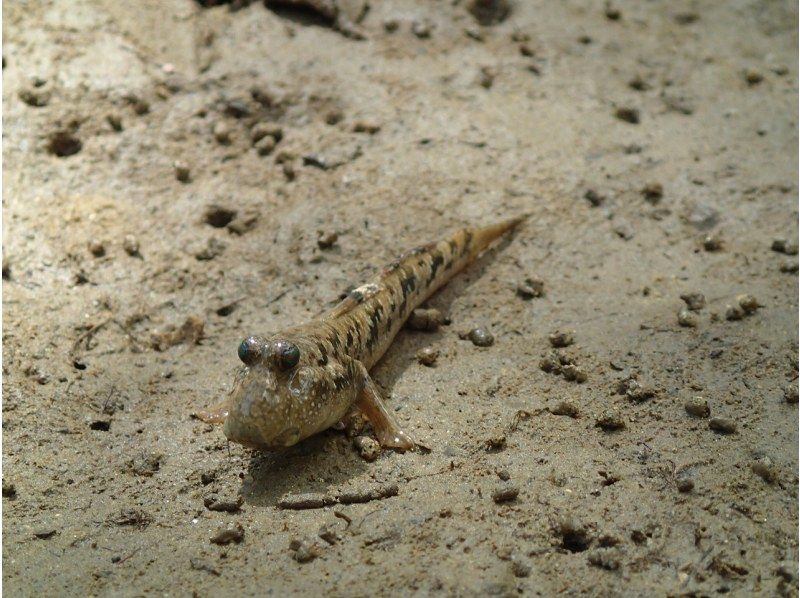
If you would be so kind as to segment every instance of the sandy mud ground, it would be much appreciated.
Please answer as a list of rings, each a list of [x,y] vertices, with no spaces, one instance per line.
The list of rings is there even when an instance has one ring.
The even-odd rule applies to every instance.
[[[791,1],[512,1],[510,9],[470,10],[470,2],[348,2],[325,14],[264,5],[204,7],[190,0],[3,2],[3,585],[9,595],[252,595],[325,592],[329,595],[714,595],[796,595],[798,546],[797,11]],[[468,224],[483,224],[526,211],[532,216],[525,226],[429,302],[452,320],[434,333],[403,331],[374,374],[398,417],[430,452],[383,453],[370,463],[342,432],[326,432],[282,454],[260,454],[226,443],[221,431],[190,417],[230,391],[240,338],[311,317],[402,251]],[[335,504],[302,510],[278,507],[301,492]],[[495,343],[480,348],[458,334],[478,326],[490,329]],[[433,368],[420,364],[414,355],[428,346],[439,353]]]

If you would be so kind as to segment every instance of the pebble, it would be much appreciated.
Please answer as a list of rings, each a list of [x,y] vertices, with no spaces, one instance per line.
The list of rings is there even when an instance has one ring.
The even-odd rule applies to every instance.
[[[214,494],[204,497],[204,505],[208,510],[234,513],[239,511],[243,503],[243,496],[238,495],[234,498],[221,498]]]
[[[581,383],[585,382],[588,378],[588,374],[584,370],[580,369],[577,365],[573,364],[569,364],[562,367],[561,372],[564,378],[568,381],[573,381]]]
[[[99,240],[93,240],[88,243],[88,248],[91,254],[95,257],[101,257],[105,256],[106,252],[105,246],[103,242]]]
[[[780,264],[779,268],[780,272],[785,273],[794,273],[798,272],[798,261],[788,260]]]
[[[723,243],[720,236],[714,233],[712,233],[705,236],[703,240],[703,248],[709,252],[713,252],[721,250],[723,246]]]
[[[754,462],[751,466],[752,471],[770,485],[778,480],[778,471],[771,459],[765,456]]]
[[[684,406],[687,413],[693,416],[701,418],[706,418],[710,416],[710,408],[707,400],[702,397],[698,396],[687,401]]]
[[[745,315],[745,311],[738,305],[727,305],[725,315],[726,320],[731,321],[737,321],[743,319]]]
[[[598,207],[603,204],[605,200],[605,196],[601,195],[596,190],[590,189],[585,192],[584,197],[594,207]]]
[[[272,152],[276,146],[276,141],[273,137],[269,136],[265,136],[255,143],[254,142],[254,147],[260,156],[266,156],[272,153]]]
[[[13,483],[3,480],[2,485],[2,497],[7,498],[12,498],[16,497],[17,493],[16,487]]]
[[[320,249],[325,250],[332,248],[336,243],[338,239],[338,233],[335,231],[318,231],[317,244]]]
[[[353,132],[358,133],[365,133],[370,135],[374,135],[380,131],[381,127],[379,124],[366,121],[357,121],[353,126]]]
[[[181,182],[186,183],[190,181],[191,172],[189,166],[185,162],[179,161],[175,161],[173,164],[174,172],[177,180]]]
[[[745,295],[747,294],[737,296],[737,301],[739,305],[745,313],[745,314],[750,315],[756,312],[759,307],[761,306],[756,298],[751,295]]]
[[[550,334],[548,338],[550,343],[552,347],[557,348],[563,348],[572,345],[574,342],[574,337],[573,333],[568,331],[564,332],[560,331],[557,331]]]
[[[795,384],[791,384],[784,389],[784,398],[787,404],[798,404],[798,385]]]
[[[234,525],[225,527],[210,538],[210,542],[219,545],[226,545],[232,543],[238,544],[242,542],[244,537],[244,530],[240,523]]]
[[[34,537],[41,539],[48,539],[54,536],[57,532],[57,530],[52,528],[43,528],[34,532]]]
[[[679,325],[683,327],[689,327],[693,328],[697,327],[699,322],[697,316],[688,309],[681,309],[678,313],[677,318]]]
[[[439,356],[439,351],[431,347],[427,347],[422,349],[417,352],[416,357],[417,361],[422,365],[429,367],[433,367],[435,364]]]
[[[777,252],[782,253],[789,255],[796,255],[798,252],[798,242],[789,242],[783,238],[777,238],[773,240],[771,247],[772,250]]]
[[[254,124],[250,131],[251,139],[254,145],[259,141],[266,137],[272,137],[276,143],[282,140],[283,136],[283,130],[281,126],[275,123],[269,122],[261,122]]]
[[[413,20],[411,27],[411,31],[417,38],[422,39],[426,39],[430,38],[432,30],[432,25],[428,21],[424,20]]]
[[[599,416],[596,421],[596,426],[608,431],[612,431],[624,429],[626,426],[624,421],[618,412],[612,409],[608,409]]]
[[[640,124],[640,113],[638,109],[627,107],[620,107],[615,111],[615,115],[618,119],[631,124]]]
[[[567,416],[573,418],[579,417],[579,409],[573,402],[564,400],[566,401],[561,401],[555,406],[550,408],[550,413],[561,416]]]
[[[223,121],[218,121],[213,128],[213,135],[216,141],[220,144],[225,145],[229,145],[231,142],[231,130],[229,126]]]
[[[467,337],[475,346],[482,347],[488,347],[494,345],[494,337],[488,329],[479,327],[473,329],[468,333]]]
[[[467,4],[467,9],[470,13],[480,25],[485,27],[495,25],[505,20],[511,12],[511,3],[507,0],[472,0]]]
[[[652,204],[657,204],[662,199],[663,195],[663,186],[659,183],[648,183],[641,191],[641,192],[645,200]]]
[[[704,308],[706,303],[705,297],[702,293],[692,292],[694,293],[681,294],[680,298],[685,302],[688,309],[694,311],[698,311]]]
[[[140,257],[140,246],[139,242],[135,236],[131,235],[126,235],[123,239],[122,245],[123,249],[129,256],[134,257]]]
[[[561,364],[558,354],[552,353],[547,355],[540,360],[539,365],[540,369],[548,373],[560,374],[561,370]]]
[[[360,457],[366,461],[371,462],[375,461],[381,452],[380,444],[373,438],[366,436],[356,436],[353,441],[354,447],[358,450]]]
[[[748,70],[745,74],[745,80],[749,86],[753,86],[758,84],[762,82],[764,78],[762,74],[756,71]]]
[[[51,98],[51,91],[48,89],[44,89],[40,86],[34,86],[20,90],[18,94],[20,99],[26,104],[32,107],[43,107],[47,105]]]
[[[709,419],[709,429],[724,434],[732,434],[736,432],[737,428],[736,422],[728,418],[717,417]]]
[[[412,330],[431,332],[437,330],[444,322],[444,317],[440,310],[433,308],[428,309],[416,308],[410,315],[406,323],[406,327]]]
[[[312,539],[293,539],[290,543],[289,547],[292,552],[292,558],[299,563],[306,563],[311,561],[321,555],[321,549]]]
[[[529,576],[531,572],[531,566],[527,563],[517,558],[512,558],[511,562],[511,566],[512,574],[516,577],[520,578],[524,578]]]
[[[691,492],[694,488],[695,485],[693,480],[688,477],[679,477],[676,481],[676,485],[679,492],[684,493]]]
[[[493,491],[491,495],[493,501],[498,504],[513,501],[519,496],[519,489],[516,485],[510,484],[505,484],[500,486]]]
[[[398,30],[399,26],[399,20],[391,18],[393,19],[387,19],[383,21],[383,26],[384,30],[388,33],[392,33]]]
[[[544,295],[544,281],[537,278],[527,278],[518,284],[516,291],[518,296],[525,300],[541,297]]]
[[[479,72],[479,76],[478,81],[481,86],[487,89],[491,88],[495,79],[497,75],[497,71],[492,67],[486,66],[482,66]]]

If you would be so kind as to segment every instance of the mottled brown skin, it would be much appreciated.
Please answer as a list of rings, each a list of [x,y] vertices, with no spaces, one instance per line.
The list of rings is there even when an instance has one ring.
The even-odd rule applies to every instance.
[[[415,443],[399,427],[391,412],[386,407],[367,371],[379,361],[412,311],[473,260],[496,239],[524,219],[516,218],[489,227],[462,229],[447,239],[412,250],[385,268],[370,282],[353,290],[332,310],[309,322],[266,337],[249,337],[241,344],[239,354],[245,365],[237,374],[231,395],[221,406],[197,415],[203,420],[218,423],[224,421],[224,432],[228,439],[250,447],[269,450],[290,446],[337,423],[355,408],[366,414],[382,446],[409,450]]]

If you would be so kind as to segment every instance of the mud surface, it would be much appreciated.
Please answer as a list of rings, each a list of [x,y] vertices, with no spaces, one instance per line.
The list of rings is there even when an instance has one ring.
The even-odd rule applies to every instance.
[[[3,139],[3,583],[9,595],[276,594],[325,591],[327,595],[704,594],[797,594],[797,14],[794,2],[522,2],[472,10],[467,2],[421,2],[319,3],[324,11],[288,6],[205,7],[188,0],[4,2]],[[328,431],[283,454],[257,454],[226,442],[221,432],[190,417],[221,399],[230,388],[239,339],[309,318],[402,251],[467,224],[480,224],[530,211],[528,224],[430,301],[453,322],[436,332],[403,331],[374,374],[400,419],[431,451],[374,454],[373,444]],[[495,343],[483,348],[458,335],[477,326],[489,328]]]

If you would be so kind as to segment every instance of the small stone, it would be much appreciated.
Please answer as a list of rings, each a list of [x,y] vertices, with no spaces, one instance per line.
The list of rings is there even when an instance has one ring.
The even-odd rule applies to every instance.
[[[540,360],[539,365],[540,369],[548,373],[560,374],[561,370],[561,363],[559,357],[556,353],[552,353],[547,355]]]
[[[784,389],[784,398],[787,404],[798,404],[798,386],[795,384],[791,384]]]
[[[513,501],[519,496],[519,488],[512,484],[504,484],[493,491],[491,495],[493,501],[498,504]]]
[[[373,438],[366,436],[356,436],[353,441],[354,446],[359,452],[359,454],[365,461],[372,462],[376,460],[381,451],[381,448],[378,442]]]
[[[136,257],[140,256],[140,246],[139,242],[135,236],[131,235],[125,235],[122,245],[123,249],[128,255],[132,257]]]
[[[511,566],[512,574],[516,577],[520,578],[524,578],[529,576],[531,571],[531,566],[525,562],[517,558],[512,558],[511,562]]]
[[[398,30],[399,26],[399,21],[396,19],[385,19],[382,24],[384,29],[387,33],[392,33]]]
[[[789,260],[782,263],[779,268],[780,272],[785,273],[794,273],[798,272],[798,261]]]
[[[318,557],[321,553],[319,546],[309,539],[293,539],[290,543],[290,549],[292,552],[292,558],[299,563],[306,563],[311,561]]]
[[[365,121],[357,121],[353,126],[353,132],[358,133],[365,133],[370,135],[374,135],[380,131],[381,127],[379,124]]]
[[[561,372],[564,378],[568,381],[574,381],[578,383],[584,383],[588,378],[588,374],[584,370],[580,369],[577,365],[573,364],[569,364],[561,367]]]
[[[688,293],[686,294],[681,294],[680,298],[685,302],[688,309],[694,311],[698,311],[704,308],[706,303],[705,296],[701,293]]]
[[[769,457],[764,456],[753,463],[751,466],[752,471],[766,482],[771,485],[778,480],[778,473],[777,469],[772,461]]]
[[[330,230],[326,231],[322,231],[318,231],[317,244],[320,249],[325,250],[332,248],[338,239],[338,232]]]
[[[435,349],[430,347],[426,347],[417,352],[416,357],[418,362],[422,365],[429,367],[433,367],[435,364],[439,356],[439,351]]]
[[[406,327],[412,330],[432,332],[435,331],[444,323],[445,319],[440,310],[433,308],[428,309],[416,308],[410,315],[406,323]]]
[[[488,347],[494,345],[494,337],[490,331],[485,328],[478,327],[473,329],[468,333],[467,337],[475,346],[482,347]]]
[[[275,123],[269,122],[260,122],[253,125],[250,131],[251,141],[255,144],[262,139],[269,136],[273,138],[277,144],[283,137],[283,130],[281,126]]]
[[[106,116],[106,120],[111,127],[114,131],[119,132],[123,130],[123,124],[122,119],[120,115],[115,113],[111,113]]]
[[[638,109],[627,107],[620,107],[615,111],[615,115],[618,119],[631,124],[640,124],[640,113]]]
[[[698,323],[698,319],[696,315],[687,309],[681,309],[678,313],[677,318],[679,325],[683,327],[689,327],[693,328],[697,327]]]
[[[746,315],[750,315],[756,312],[759,307],[761,307],[758,301],[755,297],[751,295],[744,294],[737,296],[737,301],[739,305],[745,313]]]
[[[605,196],[601,195],[593,189],[590,189],[585,192],[584,197],[593,207],[598,207],[603,204],[605,200]]]
[[[95,257],[101,257],[105,256],[106,252],[105,246],[103,242],[99,240],[93,240],[88,243],[88,248],[91,254]]]
[[[599,416],[596,421],[596,426],[608,431],[613,431],[620,430],[625,428],[625,423],[624,421],[618,412],[612,409],[608,409]]]
[[[731,321],[737,321],[743,319],[745,315],[745,311],[738,305],[727,305],[725,315],[726,320]]]
[[[776,252],[783,253],[785,252],[787,241],[785,238],[775,238],[772,242],[771,246],[771,250]]]
[[[503,481],[508,481],[510,478],[510,473],[506,470],[499,470],[496,472],[499,478]]]
[[[238,544],[242,542],[244,537],[244,530],[241,524],[238,523],[234,525],[225,527],[210,538],[210,542],[219,545],[227,545],[231,543],[235,543]]]
[[[643,188],[641,192],[645,200],[652,204],[656,204],[659,203],[663,196],[663,186],[659,183],[649,183]]]
[[[231,142],[231,131],[229,126],[223,121],[218,121],[213,128],[213,135],[215,139],[219,144],[224,145],[229,145]]]
[[[527,278],[518,284],[516,291],[518,296],[525,300],[541,297],[544,295],[544,281],[537,278]]]
[[[684,493],[691,492],[694,488],[694,482],[691,478],[687,477],[679,477],[676,481],[676,485],[679,492]]]
[[[756,71],[748,70],[745,74],[745,80],[749,86],[754,86],[762,82],[764,78],[762,74]]]
[[[337,109],[333,109],[326,114],[325,119],[326,124],[333,126],[341,122],[344,118],[344,114],[341,110]]]
[[[701,418],[706,418],[710,416],[710,408],[707,400],[702,397],[698,396],[687,401],[684,406],[687,413],[693,416]]]
[[[703,248],[709,252],[714,252],[719,251],[723,248],[723,243],[719,235],[715,233],[712,233],[705,236],[703,240]]]
[[[185,183],[189,182],[191,174],[189,166],[185,162],[179,161],[174,161],[173,166],[176,178],[179,181]]]
[[[15,485],[13,483],[3,480],[2,485],[2,497],[7,498],[15,498],[17,493]]]
[[[265,136],[255,143],[254,147],[260,156],[266,156],[272,153],[276,145],[276,139],[270,136]]]
[[[732,434],[736,432],[737,428],[736,422],[728,418],[717,417],[709,419],[709,429],[724,434]]]
[[[495,79],[497,75],[497,71],[492,67],[484,66],[480,69],[478,81],[481,86],[487,89],[491,88]]]
[[[563,416],[567,416],[573,418],[577,418],[579,415],[579,409],[573,402],[565,400],[566,401],[561,401],[553,407],[548,410],[554,415]]]
[[[52,528],[42,528],[34,532],[34,536],[39,539],[48,539],[54,536],[57,532],[57,530]]]
[[[566,331],[557,331],[550,334],[548,338],[550,343],[552,347],[557,348],[563,348],[572,345],[574,342],[574,336],[572,332]]]
[[[432,25],[426,20],[416,20],[412,22],[411,31],[417,38],[422,39],[426,39],[430,38],[432,30]]]
[[[240,494],[232,498],[226,497],[221,498],[214,494],[209,494],[204,499],[204,506],[211,511],[218,511],[234,513],[239,511],[243,503],[243,498]]]

